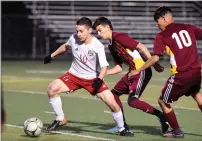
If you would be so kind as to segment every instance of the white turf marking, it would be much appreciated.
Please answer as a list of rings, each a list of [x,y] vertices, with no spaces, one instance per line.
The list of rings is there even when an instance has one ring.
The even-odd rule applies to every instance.
[[[55,131],[52,132],[54,133],[66,135],[76,136],[81,137],[87,138],[100,140],[107,141],[116,141],[116,140],[104,138],[97,137],[85,135],[81,135],[67,132]],[[12,125],[10,124],[6,124],[6,126],[18,128],[25,128],[22,126]]]
[[[104,111],[104,113],[112,114],[111,113],[110,111]]]
[[[54,114],[55,116],[55,113],[54,112],[44,111],[45,113],[50,114]]]
[[[28,94],[39,94],[46,95],[46,93],[44,92],[30,91],[26,91],[14,90],[6,89],[3,91],[16,92]],[[174,108],[186,110],[197,111],[201,111],[199,109],[195,108],[191,108],[179,106],[174,106]],[[68,97],[75,98],[85,99],[92,100],[101,100],[97,98],[93,98],[81,97],[74,97],[70,96]],[[157,104],[151,104],[154,106],[160,106]],[[122,101],[123,103],[127,103],[127,101]]]

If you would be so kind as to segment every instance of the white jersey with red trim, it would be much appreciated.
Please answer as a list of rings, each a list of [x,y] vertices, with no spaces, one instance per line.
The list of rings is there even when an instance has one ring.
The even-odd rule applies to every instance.
[[[72,35],[66,43],[66,44],[72,51],[73,59],[69,72],[81,78],[87,79],[91,79],[95,78],[98,74],[99,68],[101,68],[109,65],[107,61],[105,53],[104,46],[97,38],[93,36],[91,43],[87,44],[82,43],[78,38],[76,33]],[[98,64],[99,62],[99,66]]]

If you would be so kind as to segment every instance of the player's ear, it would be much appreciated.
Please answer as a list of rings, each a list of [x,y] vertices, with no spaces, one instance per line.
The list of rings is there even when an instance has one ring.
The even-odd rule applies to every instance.
[[[91,34],[93,30],[92,28],[89,28],[89,33]]]
[[[106,25],[107,30],[111,30],[109,25]]]

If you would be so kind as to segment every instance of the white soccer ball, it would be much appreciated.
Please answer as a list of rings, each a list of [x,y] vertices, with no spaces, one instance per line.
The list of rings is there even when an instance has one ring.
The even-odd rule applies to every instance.
[[[28,118],[24,123],[24,131],[28,136],[32,137],[36,137],[40,135],[42,131],[43,125],[42,121],[38,118],[36,117],[31,117],[33,118]]]

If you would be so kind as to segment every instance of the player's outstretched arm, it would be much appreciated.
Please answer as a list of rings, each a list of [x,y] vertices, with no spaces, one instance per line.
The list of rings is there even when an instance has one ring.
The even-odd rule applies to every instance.
[[[108,69],[106,75],[112,75],[122,72],[122,67],[118,64],[116,64],[112,69]]]
[[[59,54],[60,54],[66,51],[67,50],[67,46],[68,45],[64,44],[60,46],[56,51],[51,54],[47,55],[44,59],[44,64],[50,63],[53,58]]]
[[[145,56],[146,56],[147,61],[151,56],[150,52],[148,50],[142,43],[139,43],[136,48],[138,48],[140,51],[141,49],[141,51],[144,55]]]

